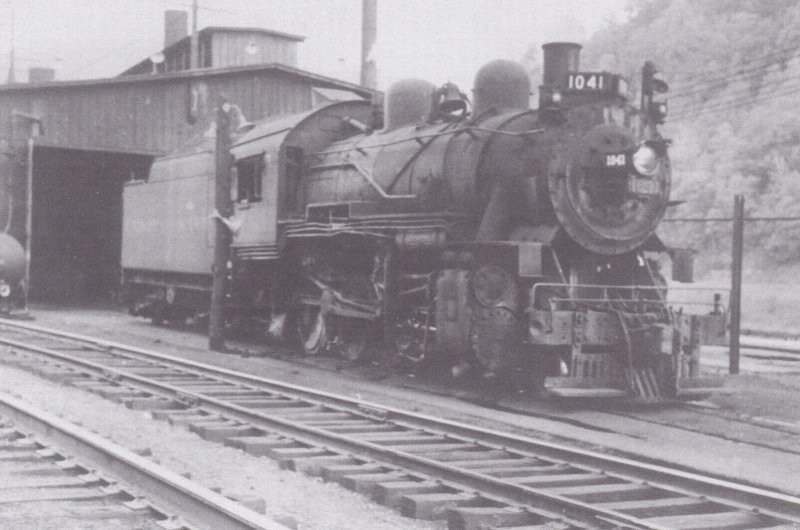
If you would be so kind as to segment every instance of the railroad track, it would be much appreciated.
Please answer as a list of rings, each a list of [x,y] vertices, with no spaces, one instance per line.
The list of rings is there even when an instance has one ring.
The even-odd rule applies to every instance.
[[[760,351],[765,351],[785,354],[790,358],[796,358],[800,361],[800,341],[794,340],[788,340],[746,335],[741,337],[740,342],[740,346],[750,354]]]
[[[286,529],[261,515],[148,460],[83,429],[7,395],[0,394],[0,488],[0,527],[5,528],[38,528],[193,529]]]
[[[150,410],[155,417],[182,424],[208,439],[277,459],[282,466],[320,476],[366,494],[408,516],[426,519],[447,518],[451,528],[713,528],[800,528],[800,498],[684,471],[475,427],[269,380],[128,346],[0,320],[0,344],[6,344],[1,359],[125,403],[130,407]]]

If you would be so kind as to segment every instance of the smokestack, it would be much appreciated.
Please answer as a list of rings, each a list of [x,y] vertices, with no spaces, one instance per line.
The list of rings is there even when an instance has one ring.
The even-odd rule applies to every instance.
[[[29,83],[49,82],[55,80],[55,71],[53,68],[35,67],[31,67],[28,71],[28,79]]]
[[[539,109],[546,109],[553,106],[558,107],[561,103],[553,98],[564,89],[569,73],[578,71],[579,67],[581,45],[576,43],[562,42],[554,42],[542,45],[544,54],[543,65],[543,78],[539,93]]]
[[[187,12],[179,10],[168,10],[164,12],[164,48],[168,47],[174,43],[188,36],[188,16]]]
[[[560,42],[547,43],[543,45],[544,59],[543,84],[548,86],[561,85],[566,82],[568,73],[577,71],[579,67],[581,45],[576,43]]]
[[[377,28],[377,7],[376,0],[362,0],[362,29],[361,72],[360,79],[361,85],[368,88],[375,89],[377,84],[377,70],[374,55],[374,47],[376,42]]]

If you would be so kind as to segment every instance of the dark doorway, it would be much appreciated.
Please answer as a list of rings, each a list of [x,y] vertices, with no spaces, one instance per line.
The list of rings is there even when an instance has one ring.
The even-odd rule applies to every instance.
[[[145,176],[152,160],[151,156],[122,153],[76,150],[36,146],[33,159],[33,220],[31,255],[31,283],[30,300],[73,305],[112,301],[119,286],[122,218],[122,190],[125,180]]]

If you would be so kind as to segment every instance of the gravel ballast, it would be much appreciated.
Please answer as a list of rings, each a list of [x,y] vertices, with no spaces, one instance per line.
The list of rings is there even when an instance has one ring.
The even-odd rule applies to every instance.
[[[457,381],[447,381],[421,370],[415,374],[381,371],[371,363],[354,365],[319,356],[287,356],[280,345],[232,344],[238,353],[222,354],[208,350],[208,338],[197,331],[154,326],[141,319],[115,311],[80,308],[39,308],[34,309],[35,324],[103,338],[240,371],[245,373],[475,425],[600,451],[686,467],[714,476],[744,482],[795,495],[800,494],[800,412],[800,362],[795,369],[784,367],[775,374],[774,361],[742,357],[742,375],[728,379],[727,385],[736,391],[730,395],[721,394],[698,406],[548,401],[487,388],[469,389]],[[723,371],[727,361],[720,351],[704,351],[704,370]]]
[[[336,484],[329,483],[294,472],[281,470],[275,462],[267,458],[252,456],[240,450],[205,441],[192,432],[151,418],[148,412],[134,411],[84,391],[47,381],[21,370],[0,365],[0,389],[23,400],[97,433],[126,448],[149,455],[153,460],[209,488],[219,488],[224,495],[241,498],[264,498],[267,515],[279,520],[296,522],[298,529],[429,529],[444,528],[444,523],[429,523],[408,519]]]

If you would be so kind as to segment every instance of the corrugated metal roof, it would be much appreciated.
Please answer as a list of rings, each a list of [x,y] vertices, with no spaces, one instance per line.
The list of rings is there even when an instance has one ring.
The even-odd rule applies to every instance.
[[[163,150],[149,149],[151,150],[136,148],[121,148],[117,147],[110,149],[102,147],[79,145],[72,146],[62,142],[58,142],[44,136],[39,136],[34,139],[34,148],[46,148],[72,150],[89,151],[101,153],[104,152],[117,153],[124,153],[132,155],[148,156],[153,157],[165,155]]]
[[[282,32],[258,27],[239,27],[217,26],[210,26],[203,29],[199,32],[203,33],[226,32],[236,32],[259,33],[278,37],[296,41],[304,41],[307,37]]]
[[[154,75],[134,75],[88,80],[59,81],[6,85],[0,85],[0,93],[27,92],[57,89],[61,90],[76,89],[108,85],[127,85],[139,83],[151,83],[155,84],[170,80],[181,79],[199,79],[222,76],[247,72],[280,72],[302,78],[322,87],[336,88],[353,91],[364,96],[371,96],[374,91],[360,85],[320,75],[278,63],[267,64],[179,71]]]
[[[356,99],[360,99],[353,92],[339,89],[331,88],[316,87],[312,90],[330,101],[347,101]]]

